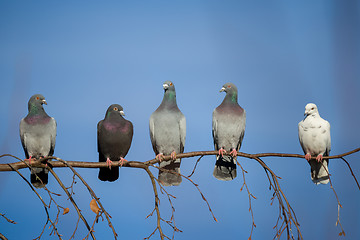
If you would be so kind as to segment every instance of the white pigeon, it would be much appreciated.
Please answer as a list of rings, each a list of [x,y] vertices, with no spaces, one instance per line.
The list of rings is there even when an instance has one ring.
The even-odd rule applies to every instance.
[[[330,126],[329,122],[320,117],[316,104],[310,103],[305,106],[305,118],[299,122],[298,126],[299,140],[302,148],[305,154],[305,158],[309,163],[311,167],[311,177],[312,181],[316,184],[327,184],[329,181],[328,163],[328,159],[323,161],[323,156],[329,156],[331,148]],[[316,160],[309,158],[316,157]]]

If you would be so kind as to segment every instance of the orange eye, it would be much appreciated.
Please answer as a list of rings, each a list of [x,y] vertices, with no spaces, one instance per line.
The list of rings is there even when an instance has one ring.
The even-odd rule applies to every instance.
[[[229,88],[231,88],[231,85],[226,86]]]
[[[41,98],[37,97],[35,98],[38,100]]]
[[[116,111],[118,111],[118,108],[116,107],[112,108]]]
[[[174,85],[172,84],[174,83],[170,82],[170,86]]]

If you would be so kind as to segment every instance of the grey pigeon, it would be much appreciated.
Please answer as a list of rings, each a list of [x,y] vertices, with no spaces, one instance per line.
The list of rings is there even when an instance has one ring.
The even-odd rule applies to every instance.
[[[120,105],[116,104],[112,104],[107,110],[104,120],[99,121],[97,127],[99,162],[107,162],[109,168],[100,168],[98,178],[103,181],[109,181],[111,182],[117,180],[119,176],[119,166],[111,166],[112,161],[120,161],[122,165],[125,160],[124,158],[128,152],[130,148],[132,140],[133,134],[133,126],[131,122],[123,118],[124,114],[123,109]]]
[[[215,150],[220,152],[217,158],[213,174],[217,179],[226,181],[234,179],[237,175],[236,170],[236,155],[241,146],[244,135],[246,122],[246,112],[238,103],[238,91],[236,87],[233,83],[225,83],[219,92],[225,91],[226,95],[222,103],[213,111],[212,126],[212,131],[214,142]],[[222,155],[226,152],[230,152],[230,155]]]
[[[20,121],[20,136],[23,148],[27,159],[31,161],[32,157],[38,159],[42,157],[52,156],[54,152],[56,137],[56,129],[57,127],[55,119],[47,115],[43,107],[43,104],[47,104],[45,98],[40,94],[36,94],[31,97],[28,103],[28,115]],[[48,182],[48,170],[44,168],[31,168],[31,183],[37,188],[43,188]]]
[[[329,182],[328,163],[328,159],[323,161],[323,156],[329,156],[331,148],[330,126],[329,122],[320,117],[316,104],[310,103],[305,106],[305,118],[299,122],[298,126],[299,140],[302,148],[305,154],[305,158],[309,163],[311,167],[311,177],[312,181],[316,184],[326,184]],[[316,157],[316,160],[310,159],[312,157]]]
[[[150,136],[153,148],[157,158],[160,159],[159,167],[179,173],[180,173],[180,167],[181,159],[176,159],[176,153],[183,153],[184,149],[186,132],[186,122],[185,117],[179,109],[176,102],[176,96],[174,84],[170,81],[166,81],[163,85],[164,91],[164,96],[161,104],[150,117],[149,125],[150,131]],[[181,176],[165,171],[160,170],[158,178],[161,183],[165,186],[175,186],[180,184],[182,180]],[[161,161],[162,156],[170,154],[174,160],[168,161]]]

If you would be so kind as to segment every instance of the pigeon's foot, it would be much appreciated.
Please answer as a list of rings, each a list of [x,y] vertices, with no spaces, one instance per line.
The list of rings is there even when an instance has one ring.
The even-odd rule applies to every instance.
[[[230,153],[231,156],[236,157],[237,156],[237,152],[236,149],[233,149]]]
[[[32,156],[29,156],[29,159],[26,159],[25,157],[24,161],[27,160],[29,161],[29,165],[31,165],[31,160]]]
[[[121,157],[120,158],[120,159],[119,161],[121,168],[124,163],[125,162],[127,162],[127,160]]]
[[[161,162],[164,158],[164,157],[163,153],[158,153],[160,154],[156,155],[155,159],[160,161]]]
[[[311,158],[311,154],[308,153],[305,155],[305,158],[308,162]]]
[[[176,158],[176,152],[174,150],[171,154],[172,161],[173,160],[177,159]]]
[[[322,162],[323,156],[324,155],[320,154],[316,157],[317,162]]]
[[[108,168],[111,170],[112,162],[109,158],[107,158],[106,163]]]
[[[222,156],[223,156],[224,152],[225,154],[226,152],[227,151],[222,148],[220,148],[219,151],[219,155]]]

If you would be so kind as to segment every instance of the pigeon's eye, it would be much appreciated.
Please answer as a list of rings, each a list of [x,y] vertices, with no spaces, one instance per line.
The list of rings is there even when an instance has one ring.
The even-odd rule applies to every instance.
[[[37,100],[41,99],[37,96],[36,99]]]
[[[226,86],[229,88],[231,88],[231,85]]]
[[[312,107],[311,110],[314,110],[314,107]]]
[[[118,111],[118,108],[116,107],[112,108],[116,111]]]
[[[169,85],[172,86],[173,84],[171,81]]]

